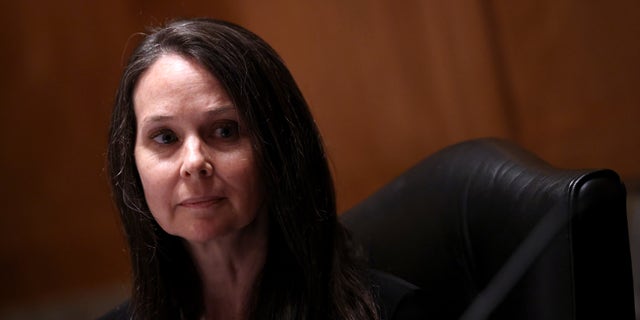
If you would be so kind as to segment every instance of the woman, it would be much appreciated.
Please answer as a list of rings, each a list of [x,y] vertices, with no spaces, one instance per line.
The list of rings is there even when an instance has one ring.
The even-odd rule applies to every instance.
[[[111,122],[108,162],[112,188],[129,243],[134,284],[131,300],[107,316],[112,318],[155,319],[375,319],[413,308],[414,288],[387,276],[369,272],[354,258],[346,232],[337,220],[333,184],[320,136],[307,105],[291,75],[273,49],[251,32],[230,23],[206,19],[195,19],[174,22],[148,35],[134,52],[124,72],[117,94]]]

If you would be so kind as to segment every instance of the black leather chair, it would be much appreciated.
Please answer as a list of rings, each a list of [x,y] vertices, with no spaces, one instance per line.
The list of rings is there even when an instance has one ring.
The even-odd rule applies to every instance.
[[[342,215],[343,222],[368,253],[373,268],[394,274],[423,288],[428,299],[425,305],[434,319],[630,319],[635,319],[632,274],[626,215],[626,191],[617,174],[610,170],[565,170],[554,168],[530,153],[509,142],[496,139],[479,139],[461,143],[439,151],[409,170],[358,205]]]

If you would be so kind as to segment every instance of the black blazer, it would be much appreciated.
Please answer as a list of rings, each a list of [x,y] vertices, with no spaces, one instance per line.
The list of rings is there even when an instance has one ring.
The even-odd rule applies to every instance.
[[[427,319],[426,313],[423,302],[425,298],[420,288],[410,283],[392,275],[379,271],[372,271],[372,279],[374,288],[380,309],[382,320],[422,320]],[[99,320],[130,320],[131,316],[129,309],[129,302],[127,301],[99,318]]]

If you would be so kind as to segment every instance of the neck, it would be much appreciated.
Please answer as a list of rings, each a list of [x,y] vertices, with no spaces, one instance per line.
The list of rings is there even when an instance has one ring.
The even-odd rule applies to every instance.
[[[204,319],[246,319],[249,313],[256,283],[266,260],[267,248],[267,228],[265,223],[254,223],[256,230],[214,240],[207,243],[187,243],[190,251],[200,275],[203,286],[203,295],[205,312]]]

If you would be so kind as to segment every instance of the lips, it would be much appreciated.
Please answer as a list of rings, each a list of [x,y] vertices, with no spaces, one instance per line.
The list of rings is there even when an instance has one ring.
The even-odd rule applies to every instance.
[[[183,201],[178,204],[181,206],[191,208],[205,208],[216,204],[219,203],[225,199],[224,197],[215,196],[211,196],[209,197],[204,197],[190,198]]]

